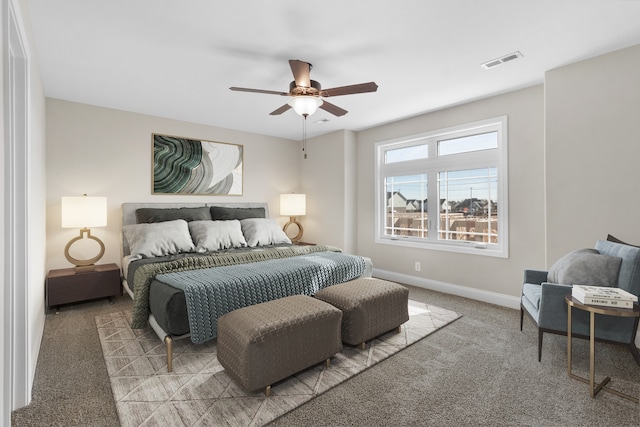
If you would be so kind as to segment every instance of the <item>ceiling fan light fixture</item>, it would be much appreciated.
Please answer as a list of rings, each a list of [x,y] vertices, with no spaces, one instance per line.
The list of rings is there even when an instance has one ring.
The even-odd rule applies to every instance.
[[[289,99],[288,103],[294,110],[298,114],[305,117],[314,114],[323,102],[319,97],[313,96],[296,96]]]

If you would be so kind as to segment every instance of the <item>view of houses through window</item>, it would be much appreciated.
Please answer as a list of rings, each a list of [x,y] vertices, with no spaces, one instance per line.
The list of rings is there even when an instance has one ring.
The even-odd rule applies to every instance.
[[[380,143],[378,147],[378,175],[383,196],[379,199],[380,227],[378,239],[393,241],[406,241],[447,244],[460,244],[474,242],[474,247],[479,249],[502,244],[505,235],[502,224],[506,224],[506,210],[502,208],[501,203],[506,203],[504,192],[506,184],[499,175],[501,170],[506,170],[506,157],[501,150],[503,121],[497,119],[482,126],[477,125],[437,134],[417,137],[410,140]]]
[[[443,240],[459,240],[497,243],[498,235],[498,215],[496,194],[497,190],[497,168],[482,169],[442,172],[438,173],[438,181],[440,198],[438,202],[439,210],[439,220],[437,224],[437,238]],[[428,237],[428,202],[427,197],[409,198],[402,193],[403,186],[410,195],[413,191],[408,188],[420,189],[419,193],[425,197],[427,193],[427,176],[423,175],[390,177],[386,178],[387,197],[386,234],[393,236],[408,236],[422,238]]]

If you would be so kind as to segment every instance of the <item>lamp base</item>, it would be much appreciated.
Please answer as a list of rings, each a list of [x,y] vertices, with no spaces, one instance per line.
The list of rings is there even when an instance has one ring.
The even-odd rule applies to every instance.
[[[283,230],[285,232],[292,242],[298,242],[302,238],[303,232],[303,228],[300,222],[298,222],[295,216],[291,216],[289,221],[284,225]],[[298,228],[298,232],[297,235],[293,237],[289,237],[287,233],[287,228],[294,223]]]
[[[76,266],[75,268],[75,272],[77,273],[81,273],[92,272],[96,270],[96,265],[94,264],[90,264],[92,265],[80,266]]]
[[[105,247],[103,242],[98,238],[91,235],[90,229],[86,228],[82,228],[80,231],[80,235],[69,241],[65,247],[64,254],[68,261],[76,266],[75,271],[79,273],[95,271],[95,263],[102,258],[105,252]],[[69,252],[70,247],[76,242],[83,239],[85,234],[88,239],[95,240],[100,246],[100,250],[97,256],[84,260],[77,259],[71,256]]]

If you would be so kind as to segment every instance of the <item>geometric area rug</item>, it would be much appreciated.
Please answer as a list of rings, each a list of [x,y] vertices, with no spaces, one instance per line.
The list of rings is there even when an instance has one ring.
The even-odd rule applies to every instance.
[[[131,311],[120,311],[95,317],[96,323],[121,426],[126,427],[149,426],[262,426],[365,370],[461,317],[455,312],[409,299],[410,320],[402,325],[401,332],[392,331],[368,342],[364,350],[344,344],[341,352],[332,357],[328,369],[323,362],[272,386],[270,398],[261,391],[248,393],[229,377],[217,360],[215,339],[196,346],[189,338],[174,341],[173,360],[173,372],[167,374],[165,346],[152,329],[130,329]]]

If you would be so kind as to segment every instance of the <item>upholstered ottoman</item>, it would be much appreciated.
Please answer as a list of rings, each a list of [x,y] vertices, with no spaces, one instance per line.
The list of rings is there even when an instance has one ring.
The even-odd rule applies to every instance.
[[[408,308],[408,289],[398,284],[374,278],[360,278],[351,281],[327,287],[316,293],[315,298],[325,301],[338,308],[343,312],[342,325],[342,341],[351,345],[359,345],[363,350],[366,341],[392,329],[398,328],[400,333],[400,326],[409,319]]]
[[[325,360],[329,366],[330,357],[342,350],[340,335],[342,312],[331,305],[308,296],[296,295],[245,307],[228,313],[218,318],[217,356],[219,361],[229,375],[249,391],[265,388],[265,394],[269,396],[272,384]]]

